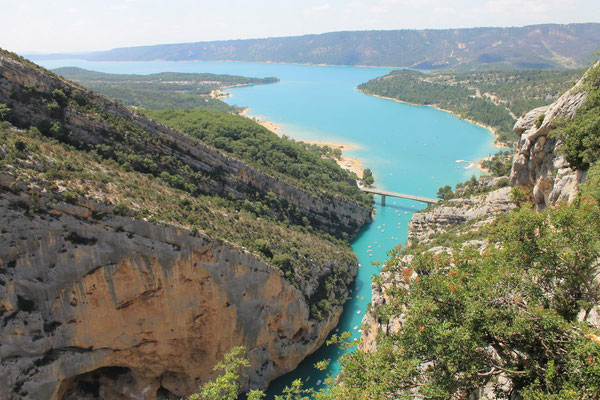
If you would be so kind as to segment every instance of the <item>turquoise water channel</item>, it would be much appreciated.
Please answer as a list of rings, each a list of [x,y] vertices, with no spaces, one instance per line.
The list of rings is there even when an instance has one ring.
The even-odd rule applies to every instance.
[[[275,84],[232,88],[228,91],[232,96],[225,99],[229,104],[250,107],[250,114],[281,124],[284,134],[296,139],[329,141],[355,145],[360,148],[345,154],[359,159],[373,171],[377,188],[434,198],[440,186],[457,184],[478,172],[474,169],[465,169],[469,161],[474,161],[499,151],[493,145],[494,138],[488,130],[459,119],[451,114],[428,107],[413,106],[362,94],[356,89],[356,85],[389,72],[389,68],[315,66],[263,63],[219,62],[90,62],[79,60],[45,60],[38,63],[48,68],[74,66],[110,73],[206,72],[260,77],[277,76],[281,81]],[[365,227],[351,244],[361,266],[336,331],[352,331],[354,337],[358,339],[362,317],[371,298],[370,278],[379,270],[370,263],[377,261],[385,262],[387,252],[397,245],[406,241],[408,221],[414,211],[424,207],[420,202],[388,198],[386,207],[380,207],[377,195],[374,222]],[[296,378],[308,379],[307,386],[315,386],[329,374],[336,375],[341,367],[337,361],[341,352],[332,346],[324,346],[306,360],[294,371],[274,381],[269,388],[269,399]],[[331,359],[330,367],[321,373],[312,367],[316,361]]]

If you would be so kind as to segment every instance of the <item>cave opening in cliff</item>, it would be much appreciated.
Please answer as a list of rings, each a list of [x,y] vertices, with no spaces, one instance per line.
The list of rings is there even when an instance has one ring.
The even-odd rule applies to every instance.
[[[62,400],[89,400],[101,398],[121,398],[125,399],[127,388],[136,385],[129,368],[117,366],[101,367],[89,372],[72,377],[63,381],[57,397]]]

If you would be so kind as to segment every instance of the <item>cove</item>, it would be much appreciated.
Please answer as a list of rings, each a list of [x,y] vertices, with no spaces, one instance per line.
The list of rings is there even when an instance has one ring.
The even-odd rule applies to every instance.
[[[456,160],[477,160],[498,151],[493,145],[494,138],[488,130],[462,120],[448,113],[429,107],[413,106],[366,95],[356,90],[356,85],[390,72],[389,68],[315,66],[264,63],[220,62],[90,62],[80,60],[38,60],[37,62],[47,68],[74,66],[102,72],[146,74],[171,71],[176,72],[206,72],[260,77],[275,76],[282,80],[276,84],[232,88],[227,91],[233,96],[225,99],[229,104],[250,107],[250,115],[258,115],[281,125],[283,133],[295,139],[328,141],[357,145],[358,149],[346,154],[360,160],[373,171],[377,188],[434,198],[439,187],[464,181],[477,171],[464,169],[466,164]],[[371,297],[370,277],[379,270],[370,263],[376,261],[385,262],[389,249],[406,242],[409,221],[413,211],[423,208],[424,204],[412,201],[388,198],[386,207],[378,206],[379,199],[377,195],[373,222],[364,228],[351,245],[361,266],[337,328],[338,332],[353,331],[353,338],[359,338],[361,322]],[[309,357],[295,370],[276,380],[270,385],[267,398],[271,399],[295,379],[307,381],[306,386],[319,387],[318,382],[324,380],[327,375],[336,375],[340,369],[338,359],[341,353],[337,348],[325,345]],[[331,359],[329,367],[326,371],[319,371],[312,367],[316,361]]]

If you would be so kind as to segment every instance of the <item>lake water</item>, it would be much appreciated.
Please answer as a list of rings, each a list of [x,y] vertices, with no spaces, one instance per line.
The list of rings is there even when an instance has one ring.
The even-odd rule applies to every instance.
[[[233,88],[227,91],[233,96],[225,99],[228,103],[251,108],[250,113],[280,124],[284,134],[296,139],[329,141],[357,145],[358,149],[346,154],[360,159],[364,165],[372,169],[377,188],[434,198],[440,186],[457,184],[478,172],[473,169],[464,169],[467,164],[456,160],[477,160],[499,151],[493,145],[494,138],[489,131],[434,108],[408,105],[363,94],[355,88],[359,84],[388,73],[390,68],[314,66],[266,63],[214,62],[88,62],[81,60],[45,60],[38,63],[47,68],[74,66],[109,73],[205,72],[259,77],[276,76],[282,81],[275,84]],[[380,207],[377,195],[374,222],[365,228],[351,244],[361,266],[355,282],[352,286],[352,299],[347,302],[338,327],[339,332],[352,331],[353,337],[358,338],[362,317],[371,298],[370,277],[379,270],[370,262],[386,260],[386,253],[397,245],[406,243],[407,228],[412,212],[425,206],[420,202],[388,198],[386,207]],[[291,373],[274,381],[269,389],[269,399],[296,378],[308,379],[307,386],[314,386],[329,374],[337,375],[340,368],[337,360],[342,352],[333,347],[324,346]],[[316,361],[331,359],[330,367],[321,373],[312,367]]]

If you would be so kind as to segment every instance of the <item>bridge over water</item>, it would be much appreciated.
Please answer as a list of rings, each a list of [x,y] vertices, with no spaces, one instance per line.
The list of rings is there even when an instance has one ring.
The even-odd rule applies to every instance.
[[[430,204],[434,204],[439,202],[439,199],[427,198],[428,197],[417,196],[406,194],[387,191],[371,188],[361,187],[360,189],[365,192],[380,195],[381,197],[381,205],[384,206],[386,205],[386,197],[392,197],[401,198],[418,201]]]

